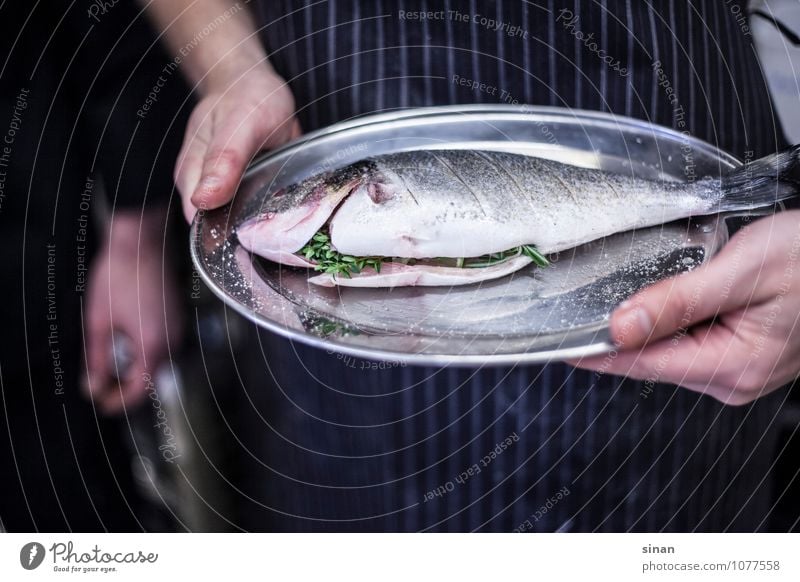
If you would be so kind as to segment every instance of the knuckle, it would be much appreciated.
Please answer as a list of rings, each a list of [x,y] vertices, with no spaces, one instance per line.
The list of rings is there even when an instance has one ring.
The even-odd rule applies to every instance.
[[[739,373],[734,385],[736,393],[743,397],[747,397],[751,401],[758,397],[759,394],[764,391],[766,384],[766,375],[761,366],[753,365],[749,365],[746,369]]]
[[[739,407],[746,405],[754,401],[757,396],[746,392],[736,390],[732,392],[727,396],[723,398],[717,398],[722,402],[728,406]]]
[[[652,319],[660,324],[660,325],[674,329],[688,325],[687,309],[690,299],[689,294],[684,286],[679,284],[667,285],[665,283],[665,288],[660,290],[661,296],[656,307],[650,311]]]
[[[229,147],[220,149],[212,149],[208,154],[206,158],[206,163],[215,169],[224,172],[232,170],[242,165],[244,156],[239,152]]]

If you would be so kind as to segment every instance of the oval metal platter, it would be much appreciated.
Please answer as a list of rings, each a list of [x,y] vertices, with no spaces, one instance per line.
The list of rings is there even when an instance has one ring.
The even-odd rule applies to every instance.
[[[320,348],[363,358],[430,365],[482,365],[544,362],[602,353],[611,349],[608,336],[608,316],[618,304],[643,287],[695,267],[708,260],[728,240],[728,228],[720,216],[689,220],[613,235],[550,258],[553,264],[546,268],[529,267],[499,280],[451,288],[411,287],[388,289],[324,288],[307,283],[311,271],[278,265],[249,254],[237,241],[236,226],[258,212],[267,196],[280,188],[320,172],[336,169],[372,155],[415,149],[467,148],[516,152],[586,167],[679,181],[720,174],[740,165],[740,161],[708,144],[684,134],[640,121],[601,113],[543,107],[483,105],[438,107],[365,117],[317,131],[255,161],[250,166],[232,203],[223,209],[198,212],[191,231],[191,257],[200,276],[216,295],[246,318],[271,331]]]

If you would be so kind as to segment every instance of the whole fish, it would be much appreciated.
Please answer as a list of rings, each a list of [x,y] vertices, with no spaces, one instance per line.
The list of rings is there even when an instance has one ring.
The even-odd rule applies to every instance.
[[[770,205],[793,196],[800,190],[800,146],[752,162],[721,177],[708,177],[689,183],[641,179],[630,175],[573,166],[530,156],[496,151],[458,150],[421,150],[374,156],[336,171],[315,176],[268,195],[259,214],[241,224],[236,231],[242,245],[252,252],[282,264],[316,269],[322,273],[310,279],[314,284],[374,287],[409,285],[460,285],[502,277],[534,262],[545,266],[547,255],[622,231],[651,226],[691,216],[746,210]]]

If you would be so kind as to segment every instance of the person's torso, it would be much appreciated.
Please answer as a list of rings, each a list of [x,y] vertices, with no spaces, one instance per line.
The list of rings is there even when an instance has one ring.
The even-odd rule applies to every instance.
[[[660,3],[619,0],[597,2],[443,1],[408,0],[378,3],[343,0],[299,4],[285,0],[256,3],[261,33],[273,63],[289,81],[298,100],[299,117],[306,131],[359,115],[399,108],[465,103],[525,103],[614,112],[686,131],[738,156],[767,154],[783,145],[744,14],[743,2],[720,3],[712,0]]]

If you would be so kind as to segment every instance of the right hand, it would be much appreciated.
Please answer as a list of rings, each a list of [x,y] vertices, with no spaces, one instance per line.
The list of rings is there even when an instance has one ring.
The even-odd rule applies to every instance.
[[[211,209],[224,205],[232,199],[247,165],[256,153],[264,149],[272,149],[301,135],[300,125],[295,117],[294,99],[286,82],[273,71],[264,66],[250,71],[222,89],[209,91],[197,105],[190,117],[175,170],[175,181],[181,195],[184,215],[190,223],[198,209]]]

